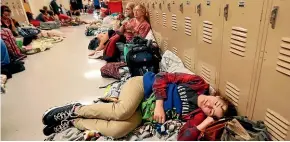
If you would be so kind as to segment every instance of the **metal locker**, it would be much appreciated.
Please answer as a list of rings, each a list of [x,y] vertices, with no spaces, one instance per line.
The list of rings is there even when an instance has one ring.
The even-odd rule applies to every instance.
[[[159,8],[161,8],[162,15],[161,18],[161,27],[162,25],[161,34],[162,37],[161,42],[161,48],[163,52],[166,52],[164,51],[169,50],[170,45],[168,43],[169,38],[170,40],[171,28],[171,17],[170,6],[171,2],[166,0],[162,0],[162,3],[160,3]]]
[[[196,60],[196,73],[204,78],[213,88],[217,89],[218,83],[218,77],[220,65],[222,39],[223,27],[223,21],[221,13],[221,7],[223,0],[198,0],[196,5],[197,21],[198,21],[197,26],[197,37]]]
[[[11,16],[16,20],[19,22],[28,22],[27,16],[25,12],[25,10],[23,6],[23,4],[21,0],[3,0],[0,2],[4,5],[8,6],[10,8],[11,12]]]
[[[225,0],[225,3],[223,5],[223,10],[222,14],[224,21],[223,40],[222,51],[222,55],[220,75],[220,80],[219,89],[221,94],[227,96],[234,105],[238,108],[239,114],[243,115],[247,115],[247,110],[249,103],[248,103],[251,98],[251,88],[255,82],[253,76],[257,72],[256,69],[258,65],[257,60],[259,53],[260,46],[258,46],[259,39],[261,38],[262,34],[263,21],[262,18],[265,14],[264,10],[267,2],[264,0],[254,0],[256,1],[248,0],[241,1],[239,0]]]
[[[289,86],[290,82],[290,27],[289,29],[290,21],[289,15],[290,11],[290,0],[273,0],[269,8],[267,15],[267,34],[265,42],[265,48],[258,89],[254,107],[253,119],[258,120],[263,120],[267,126],[271,136],[273,140],[279,140],[283,141],[286,140],[290,141],[290,112],[289,110],[290,106],[289,102],[290,98],[290,90]]]
[[[178,51],[182,48],[179,44],[183,42],[183,38],[180,33],[182,32],[181,25],[181,18],[183,14],[181,10],[180,12],[180,5],[182,5],[182,0],[171,0],[170,7],[171,11],[171,15],[170,27],[169,26],[170,33],[169,37],[168,44],[170,47],[169,49],[176,55],[180,57],[182,57],[182,52]]]
[[[180,43],[179,41],[179,49],[178,49],[181,56],[182,57],[180,57],[184,64],[184,66],[194,72],[195,72],[195,52],[197,37],[196,38],[197,26],[197,15],[195,9],[196,4],[197,6],[197,1],[187,0],[182,2],[179,7],[182,14],[182,17],[180,17],[180,30],[178,34],[182,39]]]

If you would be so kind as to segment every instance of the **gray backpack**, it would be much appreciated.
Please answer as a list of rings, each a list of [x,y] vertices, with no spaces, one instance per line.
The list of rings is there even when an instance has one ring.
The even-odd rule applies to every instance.
[[[60,21],[49,21],[47,22],[41,22],[40,25],[40,29],[45,30],[57,29],[60,28],[61,24]]]
[[[266,127],[263,121],[259,121],[255,122],[248,119],[247,117],[243,116],[236,116],[235,118],[230,121],[228,121],[224,129],[223,133],[221,137],[221,141],[271,141],[271,137],[270,137]]]

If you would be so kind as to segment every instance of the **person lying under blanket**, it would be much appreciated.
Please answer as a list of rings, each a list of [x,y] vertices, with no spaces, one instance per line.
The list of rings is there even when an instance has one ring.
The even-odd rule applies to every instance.
[[[133,11],[134,14],[134,18],[131,19],[123,24],[118,31],[122,33],[124,33],[123,34],[127,41],[131,41],[132,40],[134,36],[140,36],[144,38],[145,38],[149,31],[150,31],[150,27],[151,28],[146,15],[146,8],[142,5],[136,5]],[[102,44],[98,44],[100,45],[96,48],[95,52],[89,54],[89,56],[92,56],[101,52],[105,47],[106,46]],[[109,34],[108,36],[104,36],[109,38],[100,39],[100,40],[104,40],[106,41],[101,43],[106,43],[111,37]],[[110,33],[109,31],[108,33],[104,33],[106,34]],[[114,32],[113,30],[112,32]],[[114,35],[113,33],[112,35]]]
[[[129,79],[124,85],[121,90],[118,102],[112,103],[106,103],[87,105],[82,105],[79,103],[74,103],[59,107],[55,107],[45,112],[42,120],[44,125],[47,125],[43,130],[44,134],[48,136],[53,133],[61,132],[69,127],[73,126],[81,130],[95,130],[101,133],[102,135],[115,138],[119,138],[123,137],[132,131],[140,125],[142,121],[142,114],[139,108],[140,104],[153,92],[153,93],[157,99],[153,119],[159,123],[163,123],[166,121],[165,104],[168,98],[166,92],[167,85],[174,84],[182,86],[191,92],[180,95],[180,101],[182,101],[181,110],[183,111],[182,115],[185,115],[197,109],[202,110],[195,115],[200,116],[208,116],[206,117],[193,117],[196,125],[193,129],[195,135],[192,140],[197,140],[198,134],[216,119],[213,118],[220,118],[229,113],[229,103],[224,98],[217,96],[212,96],[208,95],[209,90],[209,86],[200,76],[181,73],[169,73],[161,72],[156,75],[152,72],[148,72],[142,77],[140,76]]]

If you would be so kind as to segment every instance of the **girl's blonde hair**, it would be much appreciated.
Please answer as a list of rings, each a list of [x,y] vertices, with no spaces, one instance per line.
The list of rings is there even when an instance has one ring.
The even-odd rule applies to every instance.
[[[142,11],[144,14],[146,21],[149,22],[150,21],[148,12],[145,6],[141,4],[139,4],[134,7],[139,7]]]

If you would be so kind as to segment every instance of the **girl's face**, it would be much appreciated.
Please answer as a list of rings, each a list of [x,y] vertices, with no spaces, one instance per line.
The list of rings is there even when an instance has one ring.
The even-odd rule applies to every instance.
[[[10,18],[11,16],[11,12],[5,11],[4,10],[3,17],[6,18]]]
[[[132,7],[131,9],[130,6],[127,5],[125,11],[125,15],[126,17],[130,17],[134,15]]]
[[[145,14],[144,10],[142,9],[138,6],[137,5],[134,9],[134,14],[135,18],[139,18],[144,16]]]

